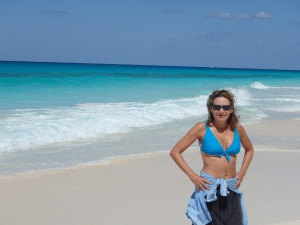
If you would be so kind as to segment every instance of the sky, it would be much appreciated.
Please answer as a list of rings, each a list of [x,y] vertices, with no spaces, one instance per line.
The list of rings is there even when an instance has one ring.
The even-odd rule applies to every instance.
[[[294,0],[149,0],[46,0],[0,0],[0,60],[17,61],[62,62],[120,64],[181,66],[274,69],[283,69],[300,70],[300,0]]]

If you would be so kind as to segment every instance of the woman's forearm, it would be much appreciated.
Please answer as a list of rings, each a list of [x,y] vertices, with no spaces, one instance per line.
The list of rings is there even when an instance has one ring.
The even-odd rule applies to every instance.
[[[182,156],[182,154],[178,152],[172,151],[171,150],[170,155],[176,163],[180,168],[187,176],[191,177],[191,175],[195,174],[194,172],[188,165]]]
[[[254,154],[254,150],[252,149],[247,151],[246,150],[244,157],[241,168],[239,172],[239,173],[243,173],[241,174],[245,175],[247,171],[252,160]]]

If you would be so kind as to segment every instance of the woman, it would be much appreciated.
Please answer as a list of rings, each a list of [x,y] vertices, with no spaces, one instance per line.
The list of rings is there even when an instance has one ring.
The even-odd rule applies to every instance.
[[[242,193],[238,190],[246,173],[252,159],[254,152],[253,146],[244,129],[239,123],[236,113],[234,98],[233,94],[227,90],[215,90],[209,97],[207,103],[207,107],[209,115],[207,121],[198,123],[175,145],[170,154],[179,167],[183,170],[195,185],[195,190],[190,199],[186,213],[194,225],[202,225],[206,224],[213,225],[248,225],[247,216],[243,200]],[[193,171],[185,161],[181,154],[196,140],[198,140],[204,165],[202,170],[200,176]],[[242,165],[239,171],[236,173],[236,156],[240,151],[241,144],[245,151]]]

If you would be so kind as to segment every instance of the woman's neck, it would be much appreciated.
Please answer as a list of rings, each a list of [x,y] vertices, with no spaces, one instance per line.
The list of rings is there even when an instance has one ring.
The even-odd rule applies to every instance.
[[[227,130],[229,126],[229,125],[226,120],[224,123],[222,120],[222,122],[218,122],[214,121],[213,124],[216,129],[220,132],[223,132]]]

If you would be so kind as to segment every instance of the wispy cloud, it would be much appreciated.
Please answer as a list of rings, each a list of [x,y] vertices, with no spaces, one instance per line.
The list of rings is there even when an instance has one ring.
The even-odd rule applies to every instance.
[[[232,19],[250,19],[250,16],[249,16],[245,14],[232,14],[228,12],[214,12],[216,13],[211,13],[210,16],[213,17],[217,18]]]
[[[42,11],[42,13],[51,14],[55,14],[64,15],[68,14],[68,12],[61,10],[60,10],[49,8],[50,9],[46,9]]]
[[[264,19],[268,19],[274,17],[272,15],[267,13],[263,11],[260,12],[255,15],[254,14],[254,18]]]
[[[181,9],[175,8],[172,8],[164,10],[165,13],[176,14],[185,14],[186,12],[186,11]]]
[[[211,17],[225,19],[242,20],[259,19],[269,19],[273,17],[272,15],[267,13],[263,11],[260,12],[254,15],[242,14],[238,14],[240,13],[235,14],[227,12],[215,12],[210,14],[209,16]]]

